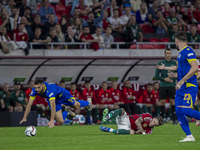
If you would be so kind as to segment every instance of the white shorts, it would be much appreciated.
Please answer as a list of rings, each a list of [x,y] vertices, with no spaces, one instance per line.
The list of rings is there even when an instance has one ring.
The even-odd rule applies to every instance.
[[[130,130],[131,128],[129,117],[126,112],[121,116],[117,116],[116,118],[116,122],[119,130],[120,129]]]

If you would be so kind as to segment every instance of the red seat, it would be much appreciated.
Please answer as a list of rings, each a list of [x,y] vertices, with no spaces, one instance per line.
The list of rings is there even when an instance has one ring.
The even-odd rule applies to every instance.
[[[154,45],[154,48],[157,49],[165,49],[166,47],[166,45],[162,45],[158,44],[160,45]]]
[[[150,38],[149,41],[152,42],[159,42],[159,39],[157,38]]]
[[[143,44],[142,47],[142,49],[154,49],[154,45],[152,44]]]
[[[132,44],[134,45],[131,45],[129,49],[137,49],[137,45],[136,44]],[[138,49],[142,49],[142,45],[140,43],[138,47],[140,48]]]
[[[144,24],[140,24],[140,27],[144,34],[145,33],[154,33],[153,30],[152,26],[150,25]]]
[[[169,38],[163,38],[159,41],[164,42],[169,42]]]
[[[67,11],[65,6],[61,5],[57,5],[55,6],[56,10],[56,14],[60,14],[61,16],[67,12],[65,11]]]
[[[193,49],[199,49],[199,45],[195,45],[195,48]]]

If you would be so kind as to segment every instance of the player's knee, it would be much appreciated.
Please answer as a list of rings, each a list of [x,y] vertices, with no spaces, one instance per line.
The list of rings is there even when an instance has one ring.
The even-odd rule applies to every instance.
[[[160,100],[160,102],[161,106],[165,106],[166,100]]]
[[[132,135],[136,132],[132,130],[130,132],[131,136]]]
[[[64,120],[56,122],[60,125],[62,125],[64,122]]]
[[[75,110],[76,109],[80,108],[80,103],[78,102],[76,102],[74,106]]]

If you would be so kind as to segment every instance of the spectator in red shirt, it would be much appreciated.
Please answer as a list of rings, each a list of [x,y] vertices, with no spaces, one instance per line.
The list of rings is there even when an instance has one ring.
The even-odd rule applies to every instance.
[[[90,8],[86,8],[89,6],[85,5],[84,4],[85,0],[79,0],[79,4],[74,8],[79,10],[80,17],[81,16],[86,16],[86,14],[90,11],[92,10]]]
[[[164,5],[164,9],[165,9],[163,13],[164,18],[168,17],[169,15],[170,6],[169,3],[165,2]]]
[[[108,17],[113,16],[113,11],[114,9],[118,9],[119,13],[119,16],[122,16],[122,11],[121,10],[117,5],[117,4],[116,0],[112,0],[111,2],[111,6],[107,7],[106,9],[108,12]]]
[[[157,103],[156,101],[155,94],[153,90],[153,85],[150,83],[148,83],[146,88],[148,89],[144,91],[143,96],[143,101],[144,105],[142,106],[146,105],[147,107],[148,112],[151,114],[152,114],[152,107],[153,105],[156,109],[156,115],[158,116],[160,113],[160,104],[159,100]]]
[[[187,18],[188,16],[187,21],[189,24],[193,24],[197,23],[197,10],[196,12],[195,8],[193,4],[191,4],[189,9],[187,13]]]
[[[135,92],[129,87],[131,86],[130,81],[127,80],[124,82],[124,86],[122,92],[122,96],[125,102],[125,103],[129,104],[129,106],[132,112],[132,114],[137,114],[137,111],[138,109],[135,102]]]
[[[48,104],[46,100],[44,100],[46,99],[39,96],[37,94],[36,97],[31,108],[32,111],[38,111],[41,116],[45,116],[44,111],[48,109]],[[32,79],[29,83],[29,86],[28,84],[29,88],[25,91],[25,93],[29,101],[29,99],[31,91],[34,87],[34,82]]]
[[[101,122],[99,120],[99,105],[97,100],[96,95],[94,92],[93,90],[92,92],[90,81],[85,81],[85,88],[82,92],[82,96],[84,100],[88,100],[86,99],[90,98],[92,99],[93,109],[93,111],[92,109],[94,115],[93,122],[97,123]],[[92,112],[87,110],[87,115],[91,117],[92,117]]]
[[[102,88],[99,93],[97,97],[98,101],[100,105],[100,109],[106,108],[111,109],[117,109],[115,105],[114,107],[114,103],[111,97],[111,93],[110,92],[107,88],[108,88],[107,82],[103,81],[101,87],[102,85]]]
[[[110,27],[111,26],[109,21],[108,18],[108,11],[106,10],[104,10],[104,17],[102,21],[103,21],[103,31],[106,32],[107,27]]]
[[[110,87],[109,92],[111,93],[111,97],[114,102],[114,105],[121,107],[119,108],[124,108],[129,115],[130,113],[130,109],[128,104],[125,104],[124,100],[123,100],[121,92],[118,90],[117,89],[117,81],[112,81],[111,85],[111,89]]]
[[[89,47],[92,48],[95,50],[98,50],[99,48],[98,42],[100,42],[100,39],[96,39],[96,40],[93,38],[91,34],[89,34],[90,32],[90,30],[88,26],[85,26],[83,30],[83,32],[81,36],[80,35],[80,40],[83,42],[90,42],[93,44]]]

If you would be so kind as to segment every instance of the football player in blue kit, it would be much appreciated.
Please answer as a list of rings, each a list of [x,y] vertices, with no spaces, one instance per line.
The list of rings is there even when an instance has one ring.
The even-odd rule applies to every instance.
[[[177,66],[167,67],[166,67],[162,64],[161,66],[157,66],[158,69],[173,70],[177,70],[177,81],[178,81],[176,85],[176,94],[175,101],[176,113],[179,123],[182,128],[182,130],[186,133],[186,137],[178,142],[182,142],[195,141],[195,139],[191,133],[188,122],[186,116],[200,120],[200,114],[197,110],[193,110],[194,104],[195,103],[198,90],[197,78],[198,66],[196,55],[192,48],[187,45],[187,36],[185,32],[178,32],[175,36],[175,43],[177,48],[180,52],[177,58]]]
[[[62,113],[62,104],[73,107],[73,108],[78,109],[78,108],[87,106],[87,108],[90,112],[92,109],[92,102],[90,98],[87,99],[87,101],[83,100],[76,101],[74,97],[71,95],[69,91],[64,88],[60,87],[53,83],[49,83],[45,82],[41,79],[37,79],[34,83],[34,87],[31,92],[29,101],[25,111],[23,119],[20,122],[20,124],[27,121],[27,117],[29,113],[34,100],[35,100],[36,95],[46,98],[46,99],[51,110],[51,117],[49,123],[47,124],[51,129],[54,125],[54,118],[61,126],[64,122],[64,121],[68,114],[71,114],[72,116],[76,116],[75,115],[68,106],[68,109]]]

